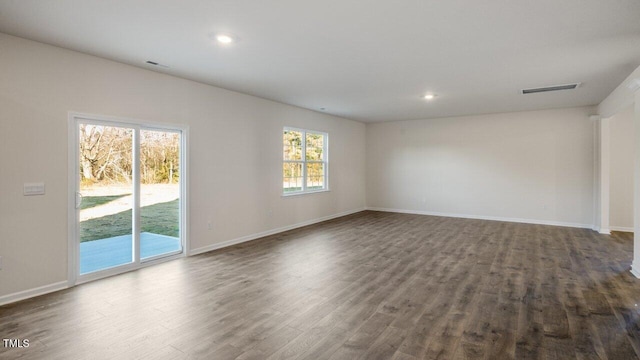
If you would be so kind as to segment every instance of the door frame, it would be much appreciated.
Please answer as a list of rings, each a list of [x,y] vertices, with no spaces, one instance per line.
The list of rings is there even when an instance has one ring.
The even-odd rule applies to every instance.
[[[68,287],[79,284],[115,275],[183,257],[188,256],[190,249],[188,218],[188,158],[188,139],[189,127],[185,125],[149,122],[134,119],[74,112],[68,112],[68,132],[69,136],[68,145]],[[179,171],[180,187],[179,214],[180,230],[180,238],[182,245],[182,253],[154,257],[141,262],[139,256],[140,251],[139,246],[140,223],[139,218],[140,185],[139,181],[133,181],[134,201],[132,209],[133,216],[139,221],[134,221],[133,235],[134,243],[134,258],[131,263],[82,275],[79,274],[79,212],[76,208],[76,193],[79,188],[80,179],[79,170],[79,123],[88,123],[109,126],[126,127],[134,129],[133,148],[134,179],[140,179],[136,172],[139,172],[139,155],[140,143],[139,138],[140,130],[172,131],[181,133],[180,146],[180,166]]]

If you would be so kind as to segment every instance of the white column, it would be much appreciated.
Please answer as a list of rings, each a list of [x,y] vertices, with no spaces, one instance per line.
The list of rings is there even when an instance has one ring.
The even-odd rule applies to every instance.
[[[592,230],[599,231],[600,227],[600,218],[601,214],[600,207],[600,135],[600,123],[601,115],[591,115],[590,118],[593,124],[593,142],[594,146],[593,151],[593,221]]]
[[[610,220],[610,118],[599,119],[600,127],[600,154],[599,158],[600,162],[600,202],[600,225],[598,231],[602,234],[610,234],[609,222]]]
[[[636,277],[640,278],[640,79],[636,79],[630,83],[629,88],[635,92],[635,98],[634,129],[634,196],[634,251],[632,267],[631,271]]]
[[[593,115],[589,117],[593,121],[594,127],[594,194],[593,192],[594,200],[594,220],[593,230],[597,231],[602,234],[610,234],[609,221],[610,195],[610,118],[603,119],[600,115]]]

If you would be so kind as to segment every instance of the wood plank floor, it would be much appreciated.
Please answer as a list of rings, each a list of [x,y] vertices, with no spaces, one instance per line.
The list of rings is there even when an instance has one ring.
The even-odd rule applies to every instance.
[[[635,359],[640,352],[640,281],[629,273],[633,242],[631,234],[600,235],[590,230],[499,222],[376,212],[364,212],[217,251],[174,261],[10,305],[0,308],[0,337],[30,339],[30,348],[10,349],[0,347],[0,358],[53,359],[512,359]]]

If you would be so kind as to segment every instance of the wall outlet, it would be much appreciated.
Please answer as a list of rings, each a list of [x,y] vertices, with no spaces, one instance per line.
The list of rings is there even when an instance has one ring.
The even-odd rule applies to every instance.
[[[212,222],[210,221],[208,221],[207,226],[208,230],[212,230],[213,226]]]

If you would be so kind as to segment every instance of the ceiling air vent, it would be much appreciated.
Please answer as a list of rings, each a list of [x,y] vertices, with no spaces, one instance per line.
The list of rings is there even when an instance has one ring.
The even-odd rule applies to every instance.
[[[169,66],[159,63],[152,61],[146,61],[146,63],[151,65],[156,66],[167,68],[169,68]]]
[[[570,84],[551,86],[547,87],[537,88],[522,89],[522,94],[528,94],[544,92],[556,91],[565,90],[571,90],[576,88],[581,84],[579,83],[573,83],[575,84]]]

